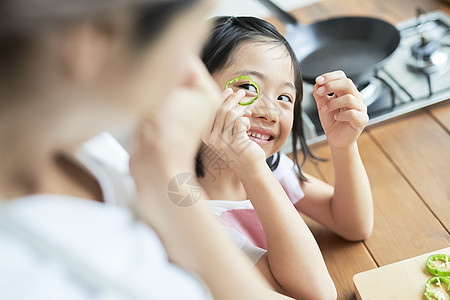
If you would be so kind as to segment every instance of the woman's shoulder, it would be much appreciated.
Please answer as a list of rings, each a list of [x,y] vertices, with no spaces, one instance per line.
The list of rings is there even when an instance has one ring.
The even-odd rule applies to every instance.
[[[90,139],[82,144],[76,151],[75,156],[80,159],[87,158],[96,161],[101,164],[116,170],[118,172],[125,173],[129,173],[129,157],[128,153],[125,149],[111,133],[107,132],[102,132],[102,133]]]
[[[122,145],[108,132],[104,132],[82,144],[74,153],[75,159],[89,172],[95,177],[100,184],[105,202],[128,207],[135,198],[135,185],[133,180],[129,173],[129,155]]]

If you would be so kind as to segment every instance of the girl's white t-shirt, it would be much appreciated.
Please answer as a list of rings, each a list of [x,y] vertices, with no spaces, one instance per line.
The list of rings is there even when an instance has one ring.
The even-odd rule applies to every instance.
[[[132,213],[123,205],[129,205],[134,197],[134,183],[128,174],[128,156],[124,149],[110,135],[105,133],[89,141],[80,148],[76,155],[82,165],[98,179],[107,204],[61,195],[34,195],[8,201],[0,205],[0,299],[63,299],[67,300],[90,299],[108,300],[127,299],[210,299],[210,295],[201,282],[190,274],[168,261],[167,255],[158,237],[149,227],[134,220]]]
[[[255,264],[266,252],[267,245],[263,229],[258,216],[250,200],[239,201],[221,200],[210,200],[209,202],[211,211],[218,217],[228,233],[238,247],[242,249]],[[275,153],[276,156],[280,155],[279,164],[273,173],[294,205],[305,196],[300,186],[298,178],[296,174],[296,165],[283,153]],[[275,161],[279,157],[274,157]]]

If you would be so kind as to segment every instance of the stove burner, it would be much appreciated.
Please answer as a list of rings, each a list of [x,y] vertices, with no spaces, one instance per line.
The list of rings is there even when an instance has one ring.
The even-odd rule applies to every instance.
[[[377,90],[381,87],[379,87],[379,83],[374,79],[376,78],[372,78],[370,81],[362,85],[358,85],[358,89],[363,96],[364,98],[364,103],[368,106],[372,104],[377,98],[379,95],[379,91]]]
[[[420,70],[430,73],[436,72],[446,66],[448,59],[448,55],[441,50],[441,44],[436,41],[431,41],[427,40],[423,35],[420,41],[416,43],[411,46],[411,53],[413,58],[412,62],[412,66]]]
[[[362,82],[355,82],[359,91],[363,94],[369,117],[369,124],[373,125],[427,106],[450,99],[450,85],[448,79],[450,75],[450,49],[446,47],[450,44],[450,17],[443,12],[432,12],[421,15],[420,22],[415,19],[407,20],[398,25],[402,40],[396,51],[385,65],[376,70],[374,76],[370,80]],[[302,103],[304,128],[305,137],[309,145],[326,139],[318,113],[316,103],[313,96],[313,85],[305,83],[304,88],[304,99]],[[283,146],[283,151],[290,151],[292,144],[288,142]],[[421,39],[422,35],[428,39]]]

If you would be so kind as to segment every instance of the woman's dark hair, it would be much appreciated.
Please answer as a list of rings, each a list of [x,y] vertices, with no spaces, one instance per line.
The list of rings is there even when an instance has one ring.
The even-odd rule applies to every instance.
[[[81,20],[90,19],[103,29],[108,30],[117,12],[122,13],[128,10],[131,14],[130,29],[131,40],[137,47],[147,45],[156,40],[179,12],[191,6],[201,0],[130,0],[126,1],[116,0],[72,0],[68,1],[42,0],[0,0],[0,84],[4,87],[10,87],[16,82],[23,82],[24,70],[28,70],[26,57],[33,57],[40,37],[37,33],[45,27],[55,28]]]
[[[202,60],[211,74],[214,74],[222,70],[232,62],[233,55],[239,47],[246,42],[259,41],[278,43],[285,46],[291,58],[293,68],[296,91],[296,100],[294,106],[294,118],[292,130],[293,161],[298,168],[298,176],[301,181],[307,180],[302,173],[301,168],[308,157],[316,159],[308,147],[304,136],[301,104],[303,96],[303,86],[299,63],[292,48],[283,36],[278,32],[274,26],[266,21],[253,17],[237,17],[223,16],[214,19],[214,26],[211,34],[203,49],[202,56]],[[199,153],[196,160],[196,172],[198,177],[204,177],[204,167]],[[275,160],[271,156],[266,160],[273,171],[277,167],[279,160],[279,154]],[[298,160],[297,149],[299,142],[303,157],[301,165]]]
[[[190,6],[200,0],[129,0],[125,1],[121,0],[68,0],[64,1],[52,0],[0,0],[0,37],[9,33],[16,34],[19,32],[29,32],[37,29],[46,24],[60,24],[64,22],[90,17],[99,18],[108,16],[111,12],[129,10],[133,11],[138,33],[138,37],[150,37],[159,32],[171,21],[173,16],[181,10]]]
[[[200,0],[180,0],[166,1],[162,0],[146,9],[137,9],[137,16],[138,16],[136,24],[137,42],[148,42],[157,37],[170,22],[175,15],[180,11],[191,6],[194,3]]]

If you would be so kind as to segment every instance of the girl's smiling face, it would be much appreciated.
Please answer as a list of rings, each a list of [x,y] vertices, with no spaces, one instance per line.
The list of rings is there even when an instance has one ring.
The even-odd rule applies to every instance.
[[[231,57],[231,61],[226,64],[225,68],[218,72],[213,76],[222,89],[230,79],[243,75],[249,76],[259,86],[261,93],[258,99],[245,108],[251,111],[251,115],[245,115],[250,119],[251,128],[247,133],[250,139],[258,143],[265,152],[267,158],[281,149],[288,137],[292,127],[294,105],[296,93],[295,82],[295,77],[291,58],[285,46],[273,42],[248,42],[238,47]],[[245,83],[240,87],[256,93],[256,89],[251,84]]]

